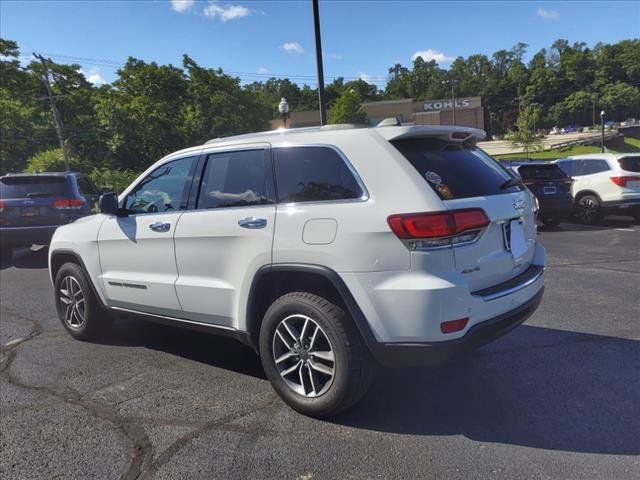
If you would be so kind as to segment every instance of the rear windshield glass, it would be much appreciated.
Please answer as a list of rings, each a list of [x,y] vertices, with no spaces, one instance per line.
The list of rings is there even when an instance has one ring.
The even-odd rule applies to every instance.
[[[412,139],[397,140],[392,143],[407,159],[439,196],[444,200],[501,194],[520,191],[523,187],[515,186],[500,189],[506,182],[514,177],[500,164],[483,151],[475,147],[467,147],[460,143],[446,141],[433,138]]]
[[[517,168],[519,175],[525,180],[555,180],[567,178],[567,175],[556,165],[522,165]]]
[[[640,173],[640,156],[632,156],[628,157],[624,157],[618,160],[621,168],[626,171],[636,172]]]
[[[7,177],[0,179],[0,198],[6,199],[15,198],[57,197],[63,197],[67,196],[67,185],[65,177],[53,177],[36,176],[32,177]]]

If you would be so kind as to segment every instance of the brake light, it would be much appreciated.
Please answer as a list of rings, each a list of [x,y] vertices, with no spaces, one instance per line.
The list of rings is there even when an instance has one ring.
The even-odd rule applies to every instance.
[[[77,199],[61,199],[53,201],[53,206],[55,209],[62,210],[79,209],[83,207],[84,201]]]
[[[475,240],[490,222],[484,211],[480,209],[463,209],[444,212],[426,213],[399,214],[389,216],[387,220],[392,231],[399,239],[420,240],[419,242],[410,242],[410,247],[414,249],[446,246]]]
[[[621,176],[617,177],[610,177],[611,181],[617,185],[621,187],[626,187],[628,182],[633,181],[640,181],[640,176]]]
[[[468,322],[469,318],[463,318],[461,319],[455,320],[442,322],[440,325],[441,332],[445,334],[457,332],[463,330],[466,326]]]
[[[470,134],[465,132],[454,132],[450,135],[452,139],[456,139],[463,140],[470,136]]]
[[[5,207],[5,203],[0,201],[0,213],[3,212]]]

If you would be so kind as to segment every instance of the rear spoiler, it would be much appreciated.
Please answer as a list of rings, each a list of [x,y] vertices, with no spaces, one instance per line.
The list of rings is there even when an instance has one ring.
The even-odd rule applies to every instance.
[[[438,138],[449,141],[460,142],[468,142],[475,143],[486,138],[486,132],[482,130],[473,128],[441,125],[406,125],[402,126],[394,125],[383,125],[375,126],[375,131],[384,138],[389,141],[402,139],[432,137]]]

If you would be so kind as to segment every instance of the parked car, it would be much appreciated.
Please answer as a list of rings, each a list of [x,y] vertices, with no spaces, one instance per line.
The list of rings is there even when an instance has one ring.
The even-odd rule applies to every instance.
[[[572,179],[556,164],[548,162],[537,162],[527,161],[525,162],[512,162],[507,165],[515,174],[522,178],[523,182],[537,198],[539,206],[538,219],[546,226],[556,225],[570,216],[574,207],[574,201],[571,191]]]
[[[100,197],[101,213],[56,230],[49,251],[49,265],[59,317],[69,333],[77,339],[96,338],[107,324],[108,313],[126,312],[160,322],[232,336],[255,349],[276,392],[293,408],[311,416],[331,415],[355,403],[368,389],[376,363],[388,366],[440,364],[502,335],[524,321],[537,307],[543,292],[544,249],[536,240],[533,195],[492,158],[474,146],[485,132],[461,127],[392,125],[367,128],[335,126],[294,129],[218,139],[168,155],[152,166],[118,197],[110,193]]]
[[[22,246],[30,246],[34,244],[48,244],[56,228],[60,225],[67,224],[91,213],[96,207],[100,192],[86,175],[73,172],[62,172],[64,173],[8,174],[0,177],[0,242],[3,259],[10,258],[14,248]]]
[[[640,222],[640,155],[634,154],[621,154],[599,153],[573,156],[557,160],[555,163],[568,175],[573,176],[572,193],[575,199],[575,213],[584,223],[593,224],[601,220],[606,213],[615,213],[634,216],[636,220]]]

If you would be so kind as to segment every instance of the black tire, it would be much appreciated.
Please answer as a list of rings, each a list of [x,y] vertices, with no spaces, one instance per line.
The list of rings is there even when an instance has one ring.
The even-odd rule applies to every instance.
[[[576,215],[580,220],[582,222],[589,225],[593,225],[601,221],[605,215],[599,198],[594,195],[587,194],[580,197],[576,203]]]
[[[0,245],[0,261],[3,265],[11,262],[11,261],[13,257],[13,252],[14,248],[13,245],[3,243],[3,244]]]
[[[104,309],[96,296],[82,267],[74,263],[69,262],[62,265],[58,271],[54,283],[54,292],[56,305],[59,317],[63,325],[69,334],[79,340],[95,340],[100,338],[110,324],[111,317]],[[73,298],[73,304],[67,301]],[[80,294],[77,293],[79,287]]]
[[[632,215],[636,222],[636,223],[640,223],[640,207],[636,207],[632,212]]]
[[[304,292],[293,292],[284,295],[274,301],[265,314],[260,331],[259,343],[261,360],[267,376],[275,390],[286,403],[301,414],[317,417],[324,417],[333,415],[355,404],[366,392],[374,376],[374,365],[357,329],[346,313],[337,305],[322,297]],[[274,341],[276,330],[284,319],[293,318],[298,321],[306,317],[321,328],[320,332],[329,343],[325,343],[334,356],[333,367],[333,378],[324,384],[326,389],[322,390],[322,381],[328,377],[323,374],[317,374],[314,366],[320,360],[314,357],[313,348],[309,349],[310,359],[300,367],[299,373],[303,391],[305,387],[304,375],[307,380],[306,387],[313,385],[313,389],[309,388],[311,396],[306,396],[294,390],[282,376],[276,364],[275,351],[277,345]],[[293,363],[304,362],[301,355],[288,360]],[[293,332],[297,334],[304,333],[304,327],[299,330]],[[318,385],[314,385],[314,374]]]

